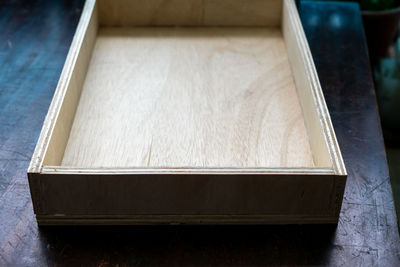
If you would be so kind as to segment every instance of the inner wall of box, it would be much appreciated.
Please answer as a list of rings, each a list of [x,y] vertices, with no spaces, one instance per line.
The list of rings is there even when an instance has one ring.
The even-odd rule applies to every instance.
[[[243,24],[237,14],[228,14],[225,6],[216,9],[226,12],[204,21],[202,25],[214,24],[220,26],[215,20],[223,16],[226,24],[232,16],[231,27],[135,27],[142,24],[163,25],[169,21],[186,26],[198,23],[188,20],[196,15],[186,16],[192,7],[182,13],[163,16],[142,12],[143,17],[124,15],[124,10],[136,10],[126,8],[124,1],[118,1],[111,7],[103,4],[114,1],[100,2],[99,11],[100,22],[91,55],[87,60],[87,74],[82,83],[80,98],[76,104],[76,111],[66,144],[60,161],[57,165],[89,168],[94,167],[307,167],[327,167],[326,163],[315,160],[309,141],[309,137],[291,69],[281,28],[273,17],[253,16],[253,25],[262,27],[236,27],[235,24]],[[263,4],[277,4],[281,1],[257,1]],[[225,1],[213,1],[217,3],[229,3]],[[133,6],[137,1],[129,1]]]

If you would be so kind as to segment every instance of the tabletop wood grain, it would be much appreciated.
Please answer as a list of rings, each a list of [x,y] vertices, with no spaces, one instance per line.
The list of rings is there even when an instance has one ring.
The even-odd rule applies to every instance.
[[[319,76],[348,172],[348,180],[341,214],[338,226],[311,225],[281,226],[205,226],[109,227],[66,227],[38,228],[33,213],[26,174],[26,170],[63,65],[83,4],[83,0],[67,1],[14,1],[0,0],[0,201],[0,266],[39,266],[70,265],[95,266],[175,264],[210,265],[253,265],[268,264],[283,265],[300,264],[304,265],[395,266],[400,264],[400,244],[386,159],[364,35],[358,5],[346,3],[315,3],[303,1],[300,9],[303,25],[308,38]]]

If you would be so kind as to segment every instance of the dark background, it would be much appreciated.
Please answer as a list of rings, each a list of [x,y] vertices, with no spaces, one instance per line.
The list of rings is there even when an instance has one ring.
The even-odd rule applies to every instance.
[[[26,173],[27,168],[58,79],[83,6],[83,1],[12,1],[0,0],[0,266],[91,265],[101,266],[142,264],[243,265],[280,264],[370,266],[400,266],[400,244],[386,159],[366,45],[358,5],[349,3],[322,3],[302,1],[300,12],[303,24],[312,52],[348,172],[348,180],[340,218],[338,225],[252,226],[153,226],[109,227],[52,227],[38,228],[33,213]]]

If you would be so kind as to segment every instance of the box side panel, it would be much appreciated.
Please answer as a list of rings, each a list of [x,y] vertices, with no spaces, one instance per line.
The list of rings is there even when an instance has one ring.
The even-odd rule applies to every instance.
[[[36,173],[40,172],[44,161],[48,164],[60,164],[66,144],[80,94],[80,88],[84,80],[93,45],[97,31],[97,15],[95,1],[87,0],[76,31],[62,72],[55,92],[41,131],[28,171],[28,173]]]
[[[323,133],[323,127],[318,109],[318,105],[313,90],[314,85],[311,79],[311,75],[309,67],[306,61],[306,56],[304,53],[305,45],[298,33],[300,25],[296,25],[300,22],[294,18],[298,13],[292,10],[293,2],[292,0],[284,0],[283,21],[283,32],[287,48],[289,60],[292,66],[292,72],[294,76],[302,109],[304,114],[306,126],[308,130],[310,142],[313,154],[314,162],[317,166],[322,167],[332,166],[333,165],[326,140]]]
[[[99,10],[100,24],[106,26],[164,26],[168,25],[191,26],[276,26],[281,24],[282,4],[282,0],[166,0],[116,0],[112,1],[106,0],[99,0]]]
[[[292,66],[293,73],[305,119],[306,126],[308,131],[315,164],[319,167],[324,167],[333,166],[337,175],[346,175],[346,172],[343,161],[333,128],[314,64],[295,4],[293,0],[284,0],[282,29],[287,48],[289,60]]]
[[[334,216],[338,218],[340,214],[343,200],[345,189],[347,177],[346,175],[341,175],[343,176],[337,176],[335,177],[334,188],[334,198],[332,198],[334,202],[333,206],[334,212]]]
[[[42,208],[37,210],[37,216],[73,216],[112,216],[127,216],[156,215],[200,215],[204,216],[239,215],[266,216],[271,220],[278,218],[310,217],[331,218],[337,216],[335,201],[331,201],[335,196],[335,176],[329,175],[185,175],[86,175],[60,174],[41,174],[39,192],[41,203],[35,203]]]
[[[28,179],[31,197],[33,205],[34,213],[37,214],[41,214],[42,212],[41,203],[40,198],[41,200],[40,180],[40,176],[42,176],[38,173],[28,173]]]
[[[75,114],[80,98],[82,86],[84,82],[96,37],[98,27],[96,6],[95,5],[91,13],[83,14],[87,17],[82,17],[84,22],[88,24],[83,26],[85,28],[81,34],[82,41],[71,46],[71,53],[75,55],[75,61],[66,61],[65,67],[69,69],[69,72],[61,76],[60,81],[60,86],[63,87],[63,96],[60,100],[60,107],[55,115],[55,123],[43,163],[45,165],[60,165],[69,136]],[[79,34],[78,30],[76,34]]]

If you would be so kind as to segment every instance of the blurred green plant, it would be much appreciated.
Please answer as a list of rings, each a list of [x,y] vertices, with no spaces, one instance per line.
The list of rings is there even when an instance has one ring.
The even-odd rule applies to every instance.
[[[376,11],[380,11],[387,10],[398,7],[400,6],[400,0],[338,0],[341,1],[345,1],[358,2],[360,6],[361,10]]]

